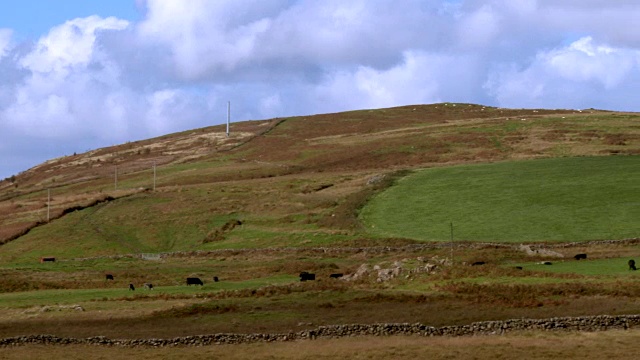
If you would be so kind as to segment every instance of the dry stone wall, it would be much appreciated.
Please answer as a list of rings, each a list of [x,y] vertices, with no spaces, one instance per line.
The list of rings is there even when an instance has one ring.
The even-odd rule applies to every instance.
[[[75,344],[132,347],[199,346],[226,344],[236,344],[262,342],[309,340],[321,338],[334,338],[360,336],[380,336],[403,335],[430,336],[452,336],[500,335],[513,331],[528,331],[532,330],[553,331],[582,331],[591,332],[615,329],[628,329],[640,326],[640,315],[601,315],[599,316],[571,317],[561,317],[546,319],[514,319],[510,320],[477,322],[469,325],[434,327],[418,323],[353,324],[341,325],[321,326],[315,329],[296,332],[273,334],[216,334],[191,336],[168,339],[111,339],[101,336],[85,338],[64,338],[51,335],[37,335],[13,337],[0,339],[0,346],[4,347],[34,344],[45,345],[68,345]]]
[[[517,245],[505,243],[463,242],[435,242],[394,247],[390,246],[358,247],[304,247],[290,248],[286,247],[247,249],[228,249],[183,251],[149,254],[128,254],[70,259],[75,261],[82,260],[108,259],[139,258],[146,259],[153,256],[153,260],[174,257],[205,257],[262,254],[285,254],[290,253],[339,255],[360,253],[375,254],[399,253],[397,252],[412,253],[426,250],[455,248],[453,249],[488,249],[493,248],[514,249],[524,251],[528,249],[533,253],[545,255],[544,249],[553,248],[567,248],[594,245],[627,245],[640,244],[640,237],[620,240],[604,240],[550,244],[523,244]]]

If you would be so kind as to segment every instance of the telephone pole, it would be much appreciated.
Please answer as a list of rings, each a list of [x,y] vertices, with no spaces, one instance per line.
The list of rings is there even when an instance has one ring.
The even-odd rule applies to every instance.
[[[47,189],[48,196],[47,205],[47,222],[51,221],[50,220],[50,208],[51,198],[50,193],[50,189],[51,188]]]
[[[451,254],[450,252],[451,259],[451,263],[453,266],[453,260],[454,262],[453,255],[453,249],[454,245],[453,240],[453,224],[454,223],[450,222],[450,242],[451,246],[450,248]]]
[[[154,160],[153,169],[153,190],[155,193],[156,187],[156,163]]]

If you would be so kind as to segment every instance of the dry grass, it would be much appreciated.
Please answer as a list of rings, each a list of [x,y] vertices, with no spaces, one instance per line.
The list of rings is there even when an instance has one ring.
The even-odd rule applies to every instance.
[[[527,276],[553,284],[528,286],[512,264],[537,260],[508,248],[455,248],[456,263],[486,261],[484,268],[464,266],[377,283],[374,275],[354,283],[328,282],[327,275],[334,272],[352,273],[362,264],[387,264],[407,258],[449,256],[448,248],[414,252],[396,249],[384,254],[364,251],[338,254],[309,251],[270,253],[259,249],[274,247],[394,247],[416,243],[406,239],[373,238],[360,228],[356,212],[372,194],[385,188],[404,172],[423,167],[502,160],[574,155],[633,154],[640,150],[638,114],[500,109],[464,104],[435,104],[233,124],[231,139],[221,138],[222,126],[195,130],[54,159],[17,176],[16,183],[0,182],[0,240],[12,238],[44,220],[47,188],[52,188],[53,217],[109,196],[120,200],[81,212],[71,213],[3,247],[1,292],[59,288],[72,290],[114,287],[124,290],[111,298],[83,300],[84,313],[29,314],[30,308],[16,306],[0,310],[0,336],[47,333],[64,336],[169,337],[221,332],[281,332],[328,324],[388,322],[421,322],[435,326],[514,318],[633,313],[639,312],[638,287],[632,280],[615,284],[613,280],[568,275],[526,272]],[[627,333],[637,336],[636,332],[613,333],[621,339],[620,349],[606,354],[604,343],[586,334],[447,339],[397,338],[369,338],[190,349],[133,349],[31,346],[0,350],[0,358],[86,357],[193,358],[416,358],[466,358],[551,357],[572,358],[571,348],[580,347],[581,359],[600,353],[611,357],[624,352]],[[129,295],[126,290],[129,281],[140,283],[153,279],[168,285],[182,284],[186,275],[219,276],[226,281],[242,281],[269,276],[295,276],[301,271],[315,272],[321,282],[280,286],[258,286],[238,290],[162,293]],[[84,262],[73,258],[142,252],[210,250],[223,248],[249,248],[257,251],[170,258],[157,262],[100,260]],[[589,259],[639,255],[637,246],[598,245],[557,250],[565,254],[589,253]],[[50,267],[40,266],[34,254],[62,249],[67,260]],[[157,192],[143,192],[151,186],[151,167],[158,164]],[[115,272],[116,282],[104,283],[104,271]],[[119,168],[119,191],[114,191],[113,170]],[[225,225],[234,220],[243,222],[239,226]]]
[[[561,316],[581,316],[599,314],[632,314],[640,311],[640,302],[635,298],[598,295],[559,295],[547,297],[534,306],[525,301],[530,290],[526,291],[522,300],[501,300],[503,296],[519,296],[517,289],[505,291],[498,295],[475,298],[471,295],[462,295],[367,289],[361,285],[354,289],[316,290],[325,286],[314,284],[307,287],[273,287],[255,291],[251,290],[196,296],[178,295],[162,295],[157,292],[132,296],[123,289],[121,298],[98,301],[70,302],[86,308],[81,312],[69,311],[39,312],[37,306],[4,311],[0,319],[0,337],[30,334],[50,334],[67,337],[106,336],[112,338],[169,338],[180,336],[219,333],[279,333],[314,328],[321,325],[360,323],[375,323],[418,322],[434,326],[463,325],[478,321],[503,320],[518,318],[543,318]]]
[[[291,215],[303,213],[309,215],[308,222],[330,229],[358,229],[352,215],[367,194],[365,182],[353,183],[353,177],[370,176],[384,172],[461,163],[573,155],[630,154],[640,151],[640,131],[631,126],[638,116],[632,114],[554,110],[520,110],[500,109],[467,104],[436,104],[423,106],[413,106],[238,123],[234,124],[231,139],[221,138],[222,126],[198,129],[52,160],[19,175],[15,183],[0,182],[0,241],[15,236],[45,217],[46,188],[52,188],[54,193],[53,210],[55,214],[101,196],[121,197],[113,191],[113,171],[117,164],[122,187],[132,190],[151,187],[151,167],[155,163],[159,168],[158,191],[173,192],[180,186],[226,186],[228,181],[244,185],[248,201],[232,193],[212,209],[219,213],[242,212],[279,217],[273,220],[274,226]],[[302,179],[317,185],[334,184],[329,190],[314,187],[286,188],[280,187]],[[334,183],[335,178],[348,178],[352,180]],[[201,236],[200,241],[213,229],[208,227]],[[274,187],[269,194],[260,190]]]
[[[215,345],[202,347],[154,348],[128,348],[85,346],[52,346],[32,345],[7,348],[0,348],[0,357],[4,359],[35,359],[39,358],[66,359],[180,359],[333,359],[339,358],[358,359],[403,359],[412,360],[417,358],[442,359],[599,359],[605,358],[618,359],[627,358],[637,351],[637,340],[640,335],[640,330],[634,329],[623,331],[615,330],[593,333],[557,333],[527,332],[497,336],[426,338],[414,336],[367,337],[327,340],[300,341],[280,343],[235,345]]]
[[[462,296],[472,302],[484,304],[492,303],[498,306],[509,307],[539,307],[567,303],[578,297],[590,297],[597,296],[634,298],[640,296],[640,285],[634,282],[601,284],[593,281],[586,283],[542,284],[491,284],[461,283],[455,282],[444,285],[440,289]]]

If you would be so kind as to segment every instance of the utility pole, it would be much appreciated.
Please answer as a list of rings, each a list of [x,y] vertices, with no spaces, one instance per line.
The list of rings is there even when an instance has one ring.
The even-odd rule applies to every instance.
[[[453,260],[454,262],[453,255],[453,224],[454,223],[450,222],[450,229],[451,249],[450,247],[451,255],[451,263],[453,266]]]
[[[156,163],[154,160],[153,169],[153,190],[155,193],[156,187]]]
[[[47,205],[47,222],[51,221],[50,220],[50,206],[51,200],[50,193],[50,189],[51,188],[47,189],[48,196]]]

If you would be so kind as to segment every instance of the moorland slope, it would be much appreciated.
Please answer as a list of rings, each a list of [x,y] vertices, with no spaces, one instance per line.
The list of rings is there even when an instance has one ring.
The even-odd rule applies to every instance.
[[[22,247],[4,246],[4,253],[13,252],[34,257],[53,253],[51,247],[68,249],[70,256],[111,255],[121,253],[158,252],[221,248],[320,245],[364,237],[355,213],[376,186],[383,187],[408,170],[459,164],[556,157],[628,155],[640,154],[639,114],[589,110],[506,109],[467,104],[442,103],[236,123],[232,127],[231,135],[226,137],[222,126],[204,128],[53,159],[0,183],[0,242],[8,243],[22,235],[20,243],[37,243],[39,251],[30,251]],[[66,218],[61,216],[97,204],[92,210]],[[245,225],[231,230],[225,223],[237,220]],[[82,248],[67,248],[81,239],[86,245]]]
[[[464,325],[476,321],[640,313],[640,283],[626,261],[640,255],[637,210],[640,145],[640,114],[594,110],[507,109],[468,104],[442,103],[233,123],[229,138],[221,125],[55,158],[0,183],[0,337],[43,334],[72,337],[107,336],[114,338],[166,338],[214,333],[295,332],[323,325],[418,322],[432,326]],[[624,213],[613,232],[573,231],[584,222],[558,221],[565,228],[556,230],[544,223],[525,229],[527,237],[494,238],[482,220],[464,228],[463,221],[455,219],[455,242],[449,242],[448,219],[469,210],[518,229],[502,214],[530,208],[541,213],[552,209],[508,204],[503,197],[486,206],[476,192],[500,193],[506,180],[527,180],[527,172],[548,171],[541,181],[514,192],[555,205],[576,201],[579,209],[590,199],[553,194],[576,195],[583,189],[601,189],[604,183],[608,192],[589,213],[575,212],[581,220],[602,228],[590,219],[618,206]],[[442,191],[438,212],[451,214],[442,218],[445,236],[419,222],[428,211],[403,186],[413,183],[425,191],[423,196]],[[300,282],[297,276],[302,270],[316,274],[316,281]],[[204,286],[185,286],[185,276],[204,279]],[[405,201],[372,205],[389,194]],[[579,174],[568,179],[581,187],[566,191],[569,171]],[[471,179],[464,192],[450,184]],[[394,215],[392,229],[385,227],[386,215]],[[573,260],[575,253],[589,254],[587,260]],[[56,262],[39,263],[40,257],[55,257]],[[153,291],[139,289],[148,282],[155,284]],[[575,210],[558,209],[556,218]],[[463,206],[447,200],[460,196]],[[341,281],[329,274],[345,274]],[[463,204],[473,199],[473,209]],[[548,235],[562,232],[560,239]]]

